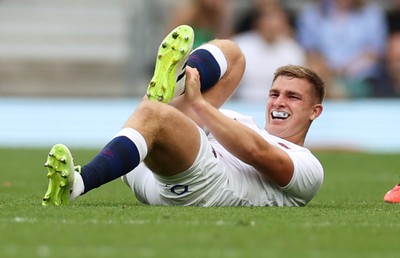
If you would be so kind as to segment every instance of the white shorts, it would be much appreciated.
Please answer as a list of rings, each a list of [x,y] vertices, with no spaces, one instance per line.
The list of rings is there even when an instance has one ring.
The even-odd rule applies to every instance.
[[[239,175],[244,173],[236,170],[232,175],[232,168],[216,153],[204,132],[199,128],[201,139],[200,149],[193,165],[187,170],[174,176],[162,177],[154,174],[142,163],[136,168],[125,176],[124,180],[133,191],[140,202],[153,205],[205,206],[244,206],[261,205],[248,200],[245,196],[245,192],[241,185],[246,184],[246,187],[253,188],[259,195],[262,187],[259,182],[254,185],[247,185],[251,180],[243,180]],[[233,179],[237,183],[232,183]],[[256,181],[260,178],[254,178]],[[234,173],[237,176],[233,177]]]

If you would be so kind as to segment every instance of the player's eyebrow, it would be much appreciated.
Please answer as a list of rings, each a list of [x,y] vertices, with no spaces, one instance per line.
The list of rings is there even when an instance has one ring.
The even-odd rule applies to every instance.
[[[282,92],[282,91],[275,89],[270,89],[269,92],[271,94],[283,94],[292,96],[296,96],[300,97],[303,95],[299,92],[290,90],[286,90]]]

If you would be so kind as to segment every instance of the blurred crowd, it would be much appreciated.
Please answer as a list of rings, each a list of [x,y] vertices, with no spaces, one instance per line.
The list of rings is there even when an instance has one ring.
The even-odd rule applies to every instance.
[[[196,35],[195,47],[214,38],[231,38],[240,46],[247,60],[245,73],[235,97],[247,101],[259,101],[266,100],[268,87],[270,87],[275,69],[281,65],[292,64],[302,65],[313,68],[322,76],[327,84],[327,98],[336,99],[400,97],[400,0],[391,0],[389,6],[384,6],[378,1],[356,0],[315,0],[305,1],[295,10],[289,6],[291,1],[273,0],[251,0],[251,6],[238,12],[234,0],[188,0],[184,4],[179,0],[179,7],[167,26],[166,31],[180,24],[189,24],[194,28]]]

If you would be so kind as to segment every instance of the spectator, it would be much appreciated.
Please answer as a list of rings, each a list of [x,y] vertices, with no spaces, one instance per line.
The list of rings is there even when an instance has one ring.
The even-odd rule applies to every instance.
[[[387,14],[387,18],[389,33],[391,34],[396,32],[400,32],[400,0],[392,0],[390,8]]]
[[[275,6],[280,5],[281,1],[279,0],[251,0],[248,8],[244,8],[243,12],[238,14],[239,18],[236,19],[234,30],[234,34],[236,34],[246,32],[252,30],[257,19],[260,11],[262,9]],[[289,10],[285,10],[289,16],[290,23],[293,28],[294,20],[294,16]]]
[[[400,32],[396,32],[389,36],[388,41],[386,54],[385,59],[385,65],[383,70],[382,68],[382,73],[380,77],[379,83],[375,90],[375,97],[400,97]]]
[[[289,23],[287,14],[283,9],[278,6],[272,6],[268,6],[259,11],[253,30],[237,34],[233,39],[239,46],[242,50],[246,59],[246,69],[236,95],[240,99],[248,101],[266,101],[268,97],[266,93],[271,85],[275,70],[280,66],[289,64],[302,65],[305,63],[305,53],[298,43],[292,37],[293,34]]]
[[[172,19],[167,29],[168,32],[173,28],[183,24],[189,25],[194,29],[196,37],[193,47],[195,48],[215,38],[229,38],[232,33],[233,24],[232,17],[232,8],[230,0],[188,0],[184,1],[177,1],[177,5],[175,14],[171,15]]]
[[[387,26],[385,20],[384,12],[381,6],[361,0],[319,0],[304,7],[299,14],[297,28],[299,41],[305,48],[308,54],[309,66],[319,72],[330,85],[329,97],[367,97],[372,95],[372,84],[377,80],[379,68],[384,51],[387,34]]]

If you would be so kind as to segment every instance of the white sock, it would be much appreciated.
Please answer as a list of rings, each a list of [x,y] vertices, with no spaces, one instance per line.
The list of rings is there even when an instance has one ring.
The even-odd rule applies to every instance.
[[[83,182],[83,180],[80,174],[76,171],[74,171],[75,180],[73,185],[71,189],[70,190],[70,202],[74,201],[75,199],[83,193],[85,188]]]

